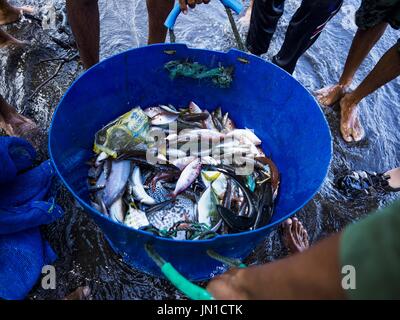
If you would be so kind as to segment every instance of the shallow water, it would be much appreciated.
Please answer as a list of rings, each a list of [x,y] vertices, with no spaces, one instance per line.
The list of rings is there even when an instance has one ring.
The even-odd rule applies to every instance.
[[[399,103],[400,81],[396,80],[361,102],[361,114],[368,138],[360,144],[348,146],[339,136],[339,121],[337,108],[325,110],[334,138],[334,156],[329,174],[321,190],[311,202],[297,214],[307,228],[310,236],[311,243],[341,229],[346,225],[364,216],[369,212],[396,199],[395,195],[374,195],[353,200],[345,198],[334,187],[333,183],[336,176],[346,170],[360,169],[381,172],[400,165],[400,121]],[[73,206],[74,202],[65,192],[60,192],[59,201],[66,210],[65,218],[52,225],[42,229],[60,258],[55,264],[57,272],[57,290],[46,291],[37,286],[30,294],[30,299],[59,299],[80,285],[90,285],[94,299],[150,299],[183,298],[167,282],[147,276],[128,267],[112,252],[98,228],[86,214]],[[52,30],[44,30],[35,22],[23,21],[6,29],[18,38],[32,40],[32,45],[25,50],[0,51],[1,74],[0,93],[27,115],[31,116],[47,131],[52,114],[60,98],[81,69],[76,61],[66,63],[58,76],[46,86],[29,102],[29,98],[39,84],[55,72],[58,62],[37,63],[41,60],[63,56],[67,51],[50,38],[55,37],[61,40],[63,47],[71,41],[70,35]],[[360,1],[351,0],[346,2],[339,14],[332,20],[317,42],[301,60],[294,75],[305,87],[312,91],[337,81],[349,48],[355,29],[352,17]],[[101,57],[105,58],[130,48],[145,45],[147,34],[147,18],[145,0],[100,1],[102,26],[101,43]],[[234,46],[233,38],[223,9],[218,2],[212,1],[208,8],[204,6],[197,9],[191,15],[179,17],[176,32],[177,40],[190,46],[224,51]],[[249,260],[253,263],[272,261],[288,254],[283,249],[278,230],[274,231]],[[362,80],[386,50],[396,42],[399,34],[389,29],[370,54],[357,75],[355,84]],[[300,0],[288,0],[285,14],[281,21],[266,60],[278,51],[290,18],[300,3]],[[42,135],[41,159],[46,159],[46,133]],[[46,5],[47,1],[31,0],[23,3]],[[56,0],[55,4],[62,8],[63,0]]]

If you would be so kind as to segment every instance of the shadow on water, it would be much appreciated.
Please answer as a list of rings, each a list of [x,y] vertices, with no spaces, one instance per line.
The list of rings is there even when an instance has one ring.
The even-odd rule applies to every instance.
[[[339,137],[339,112],[337,107],[324,110],[331,127],[334,138],[334,156],[329,174],[321,190],[309,204],[297,214],[307,228],[312,243],[361,218],[377,208],[384,206],[396,199],[396,195],[380,195],[376,194],[355,199],[347,199],[334,188],[335,177],[347,170],[360,169],[381,172],[400,165],[399,95],[400,83],[398,79],[361,102],[361,113],[368,139],[358,144],[349,146]],[[111,250],[99,229],[85,213],[76,207],[75,202],[60,186],[57,190],[59,202],[65,209],[66,213],[63,219],[43,229],[45,237],[49,240],[59,257],[55,264],[57,272],[57,289],[45,291],[38,284],[30,294],[30,299],[60,299],[80,285],[89,285],[94,299],[150,299],[183,298],[166,281],[150,277],[127,267]],[[40,160],[47,159],[46,134],[54,109],[64,92],[82,70],[76,60],[65,63],[57,77],[42,89],[30,101],[29,98],[39,85],[53,74],[58,66],[58,61],[38,62],[63,56],[70,51],[66,49],[74,41],[68,32],[59,33],[55,30],[43,30],[36,22],[22,21],[4,28],[18,38],[30,40],[32,45],[24,49],[0,51],[1,74],[0,93],[23,113],[35,119],[44,131],[41,137]],[[351,0],[346,2],[340,13],[335,17],[316,43],[301,60],[294,75],[305,86],[312,91],[334,82],[339,78],[355,29],[352,23],[354,12],[360,1]],[[147,17],[144,0],[109,1],[100,1],[102,26],[101,45],[101,56],[104,58],[127,49],[145,44],[147,35]],[[194,47],[223,50],[233,47],[234,43],[224,11],[218,2],[212,2],[213,11],[201,6],[193,14],[180,17],[176,29],[177,39]],[[249,259],[250,264],[272,261],[286,255],[281,242],[279,230],[275,230]],[[380,57],[397,39],[394,32],[388,30],[366,61],[357,75],[356,83],[361,81]],[[269,53],[264,57],[268,59],[278,51],[291,16],[299,5],[300,0],[287,0],[285,15],[281,20]],[[43,0],[36,1],[30,0],[23,3],[44,6],[47,2]],[[55,5],[62,9],[64,1],[56,0]]]

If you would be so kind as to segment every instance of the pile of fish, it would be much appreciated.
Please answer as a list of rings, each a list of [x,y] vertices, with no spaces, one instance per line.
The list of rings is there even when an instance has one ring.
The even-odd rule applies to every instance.
[[[260,146],[262,142],[251,129],[237,129],[227,113],[223,115],[221,107],[210,113],[192,102],[187,108],[177,109],[170,105],[166,106],[161,105],[144,109],[137,107],[106,126],[96,134],[94,146],[95,155],[90,162],[89,176],[88,180],[91,204],[97,210],[115,221],[136,229],[144,230],[160,236],[182,240],[199,240],[211,238],[219,234],[237,233],[257,229],[267,225],[272,216],[280,181],[279,173],[273,161],[265,155]]]

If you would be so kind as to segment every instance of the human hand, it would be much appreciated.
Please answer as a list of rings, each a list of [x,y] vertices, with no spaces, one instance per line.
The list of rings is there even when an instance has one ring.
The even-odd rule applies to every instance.
[[[205,4],[207,4],[211,1],[209,0],[179,0],[179,2],[182,12],[186,14],[188,11],[188,6],[191,8],[195,8],[196,5],[204,3]]]
[[[245,273],[246,273],[244,269],[233,269],[218,277],[209,282],[207,289],[215,299],[220,300],[246,300],[250,299],[249,293],[245,287]]]

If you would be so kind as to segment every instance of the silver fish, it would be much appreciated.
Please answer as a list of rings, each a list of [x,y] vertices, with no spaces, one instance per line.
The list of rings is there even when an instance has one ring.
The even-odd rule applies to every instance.
[[[229,132],[226,136],[226,138],[232,138],[239,139],[244,136],[245,137],[250,140],[253,144],[257,146],[261,144],[262,142],[255,134],[252,130],[248,129],[234,129],[233,131]]]
[[[188,156],[190,157],[185,157],[176,159],[172,161],[170,161],[173,165],[181,170],[181,171],[185,169],[184,168],[196,159],[194,156]]]
[[[212,187],[208,187],[201,197],[198,203],[198,219],[199,223],[204,223],[210,227],[214,227],[218,216],[217,207],[218,203],[219,205],[218,199],[213,190]]]
[[[165,112],[163,113],[161,113],[151,118],[151,124],[157,126],[162,125],[166,125],[176,121],[178,119],[179,115],[178,115]]]
[[[135,166],[132,173],[131,182],[131,190],[136,200],[137,200],[144,204],[148,205],[152,205],[156,203],[156,202],[153,198],[148,195],[144,189],[144,188],[141,176],[140,169],[138,166]]]
[[[161,113],[163,113],[163,110],[158,106],[156,107],[152,107],[146,108],[143,112],[150,118],[152,118]]]
[[[109,157],[105,152],[101,152],[97,158],[96,157],[95,166],[97,167],[101,165],[103,161],[107,159]]]
[[[103,199],[104,203],[108,208],[124,193],[129,177],[131,169],[131,165],[130,161],[113,161],[110,175],[107,180],[106,186],[103,192]]]
[[[206,110],[204,112],[209,114],[209,117],[205,120],[202,122],[204,130],[205,129],[214,130],[216,131],[217,129],[215,126],[213,121],[212,118],[211,114]]]
[[[189,109],[190,113],[194,113],[193,114],[197,113],[201,113],[202,111],[201,109],[196,103],[192,102],[189,105]]]
[[[193,162],[192,162],[188,165],[185,168],[182,172],[176,184],[176,185],[174,192],[170,196],[175,197],[179,194],[186,190],[196,179],[200,173],[202,164],[201,163],[201,159],[196,158]]]
[[[175,109],[176,108],[171,105],[165,106],[167,105],[160,105],[159,107],[163,110],[169,113],[177,115],[180,115],[180,112]]]
[[[180,134],[177,140],[178,143],[182,143],[191,141],[202,140],[217,142],[219,142],[224,138],[224,134],[220,133],[220,132],[208,129],[197,129],[193,130],[187,130],[182,134]]]
[[[119,199],[114,202],[111,206],[109,211],[110,217],[113,221],[122,223],[124,220],[124,214],[122,197],[119,198]]]

